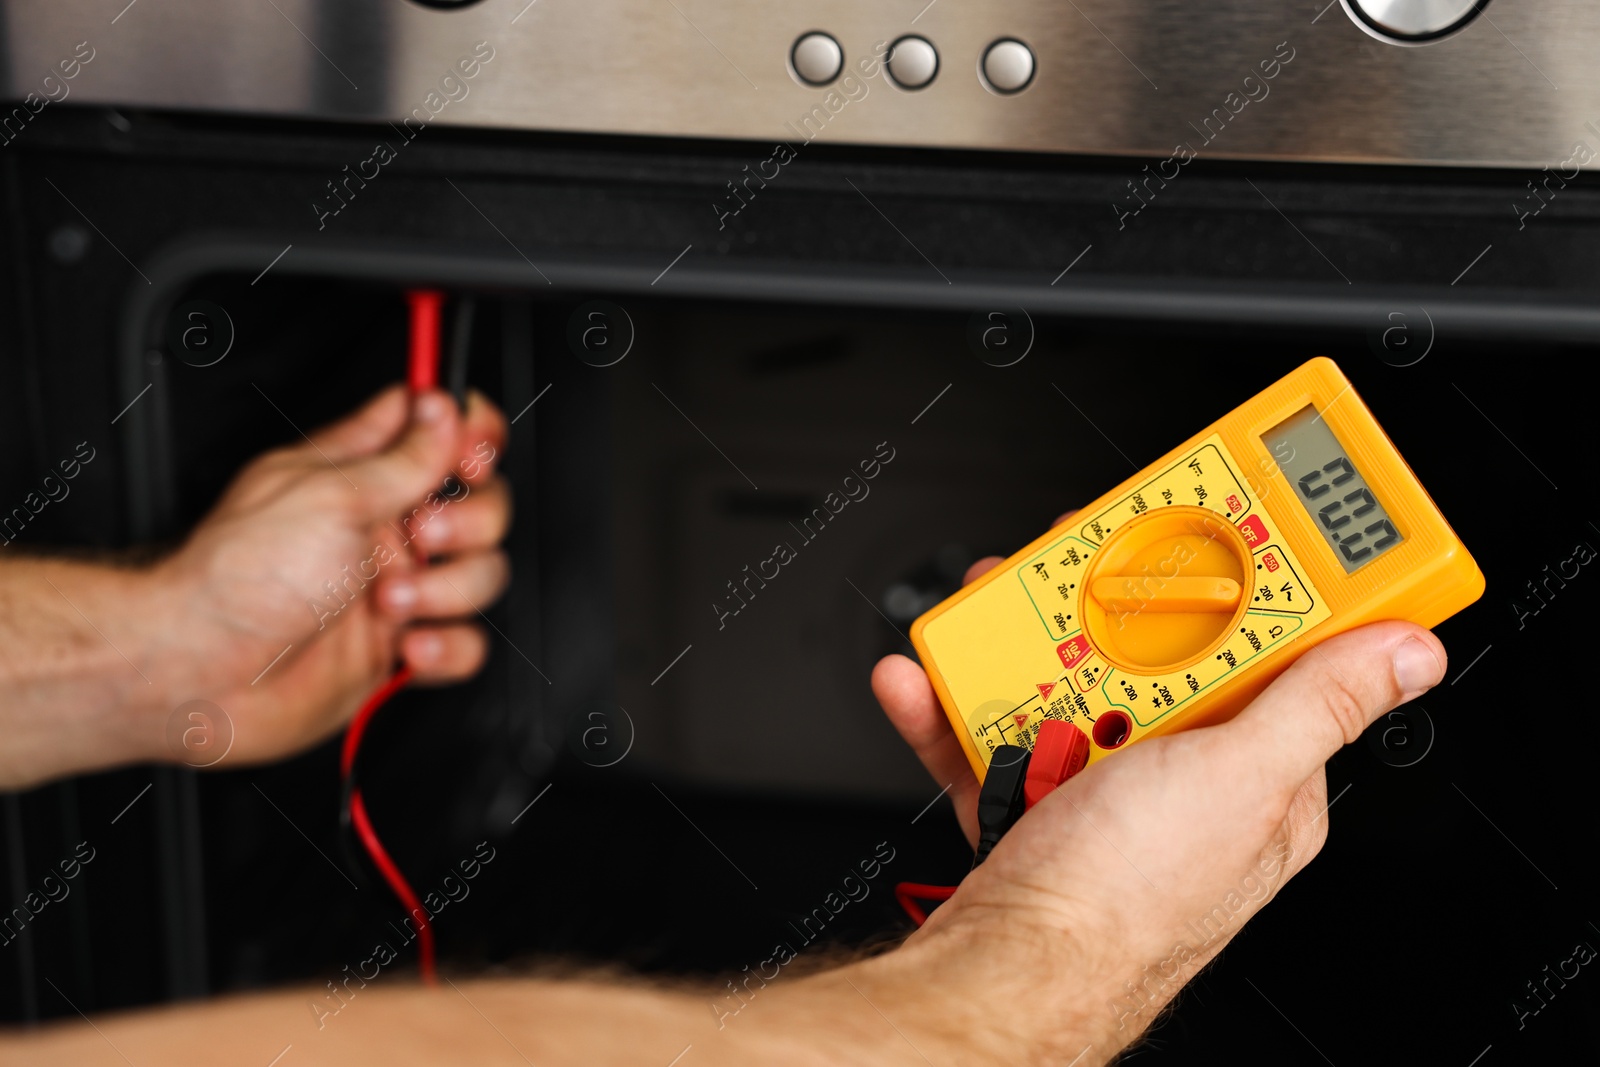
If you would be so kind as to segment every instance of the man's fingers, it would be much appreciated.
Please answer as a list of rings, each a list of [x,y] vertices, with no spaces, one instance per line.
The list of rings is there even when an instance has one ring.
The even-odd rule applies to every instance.
[[[474,390],[468,393],[466,409],[462,418],[462,454],[457,468],[468,483],[476,485],[489,477],[504,450],[508,434],[508,423],[500,409],[480,393]]]
[[[1052,524],[1052,529],[1065,523],[1078,513],[1078,509],[1072,509],[1063,513],[1056,518]]]
[[[378,602],[387,614],[398,619],[445,619],[475,616],[499,598],[509,582],[510,570],[505,553],[497,549],[454,558],[405,573],[398,573],[383,580],[378,587]]]
[[[1002,556],[988,556],[980,559],[971,564],[965,573],[962,580],[963,586],[971,583],[1004,561]]]
[[[408,535],[429,555],[438,555],[492,547],[504,538],[511,519],[511,498],[509,484],[504,478],[496,477],[469,490],[466,496],[446,504],[435,513],[425,507],[404,520]]]
[[[976,841],[976,798],[978,782],[959,740],[944,713],[924,671],[904,656],[891,655],[879,662],[872,675],[872,688],[891,721],[938,783],[947,786],[963,829],[969,840]],[[1001,556],[988,556],[975,561],[963,575],[962,585],[971,584],[1004,561]],[[1077,513],[1070,509],[1058,517],[1053,525],[1060,525]]]
[[[974,798],[979,784],[923,669],[905,656],[891,654],[879,662],[872,673],[871,686],[890,721],[919,758],[940,787],[947,787],[959,818],[970,839],[976,835]]]
[[[440,486],[458,459],[460,421],[454,401],[444,392],[432,391],[416,398],[412,405],[413,418],[400,437],[383,451],[345,466],[344,472],[359,490],[356,499],[360,516],[367,521],[384,520],[407,510]]]
[[[417,627],[403,635],[400,645],[402,658],[412,670],[414,680],[423,683],[444,683],[462,680],[478,673],[487,657],[488,645],[486,634],[480,627],[468,624]]]
[[[1447,661],[1442,644],[1429,631],[1409,623],[1395,621],[1367,625],[1311,647],[1226,728],[1236,731],[1245,766],[1257,767],[1271,789],[1295,790],[1344,745],[1353,742],[1381,714],[1429,689],[1442,679]]]
[[[397,384],[385,388],[358,410],[334,423],[316,430],[307,436],[320,454],[335,463],[341,463],[374,453],[388,446],[400,433],[406,424],[409,408],[407,395],[403,387]]]

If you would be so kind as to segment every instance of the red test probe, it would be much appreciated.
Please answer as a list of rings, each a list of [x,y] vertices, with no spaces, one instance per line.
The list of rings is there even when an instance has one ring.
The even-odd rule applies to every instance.
[[[993,755],[978,801],[980,836],[973,866],[980,865],[1000,838],[1024,812],[1085,767],[1089,753],[1089,737],[1070,723],[1058,720],[1044,720],[1030,750],[1017,746],[1001,746]],[[945,901],[955,894],[957,887],[904,882],[895,885],[896,899],[919,928],[928,918],[921,901]]]
[[[382,877],[416,923],[419,946],[419,970],[425,983],[437,984],[434,933],[426,910],[384,847],[371,822],[354,775],[357,754],[365,731],[376,712],[411,680],[412,671],[403,663],[361,706],[347,728],[341,755],[341,773],[346,799],[346,815],[360,842]],[[409,319],[408,389],[413,397],[437,387],[440,349],[440,324],[444,294],[435,290],[412,290],[407,292]],[[426,562],[426,555],[418,548],[418,562]]]
[[[1024,784],[1024,810],[1030,809],[1046,795],[1084,768],[1089,755],[1089,736],[1063,720],[1046,720],[1041,723],[1028,763]]]

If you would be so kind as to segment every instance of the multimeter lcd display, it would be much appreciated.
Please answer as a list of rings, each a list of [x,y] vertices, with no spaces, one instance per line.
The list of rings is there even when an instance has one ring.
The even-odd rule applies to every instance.
[[[1347,572],[1353,572],[1402,541],[1402,535],[1347,455],[1346,451],[1315,407],[1308,405],[1261,437],[1301,503],[1313,519]]]

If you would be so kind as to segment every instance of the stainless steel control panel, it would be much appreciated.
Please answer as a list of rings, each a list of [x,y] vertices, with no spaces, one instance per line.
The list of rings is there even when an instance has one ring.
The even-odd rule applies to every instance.
[[[428,7],[410,0],[232,0],[226,4],[65,0],[3,7],[3,80],[6,142],[52,101],[256,114],[526,129],[835,143],[1201,158],[1238,158],[1507,166],[1588,165],[1600,154],[1600,6],[1586,0],[1089,0],[896,0],[892,3],[695,0],[493,0]],[[82,41],[93,61],[66,66]]]

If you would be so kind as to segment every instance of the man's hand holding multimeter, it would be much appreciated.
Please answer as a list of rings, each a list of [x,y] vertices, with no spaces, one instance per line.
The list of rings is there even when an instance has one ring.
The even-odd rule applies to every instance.
[[[1093,1045],[1084,1062],[1102,1062],[1151,1023],[1157,1013],[1322,846],[1328,829],[1325,761],[1384,713],[1439,683],[1445,672],[1446,652],[1430,631],[1406,622],[1378,622],[1337,635],[1303,656],[1230,722],[1146,740],[1087,768],[1035,805],[908,944],[945,942],[957,961],[970,960],[972,981],[1009,982],[1025,1011],[992,1012],[996,1031],[986,1042],[995,1049],[1052,1047],[1064,1063]],[[979,781],[924,671],[898,654],[878,663],[871,684],[886,713],[941,787],[947,785],[967,838],[976,844]],[[993,1005],[1006,1002],[1007,989],[990,987],[977,994]],[[1022,1033],[1032,1019],[1045,1033]]]
[[[889,717],[951,799],[980,863],[908,943],[950,946],[975,971],[971,983],[1010,983],[1032,1012],[994,1012],[996,1048],[1034,1048],[1056,1036],[1062,1063],[1098,1046],[1097,1063],[1129,1043],[1272,895],[1316,854],[1327,836],[1325,761],[1381,715],[1439,683],[1445,673],[1445,649],[1427,629],[1481,596],[1484,576],[1336,365],[1322,358],[1304,365],[1009,557],[974,564],[962,590],[918,619],[910,635],[924,665],[891,655],[874,670],[872,686]],[[1047,1020],[1047,1032],[1018,1034],[1016,1022]],[[988,1003],[1005,1003],[1005,989],[985,988]]]

